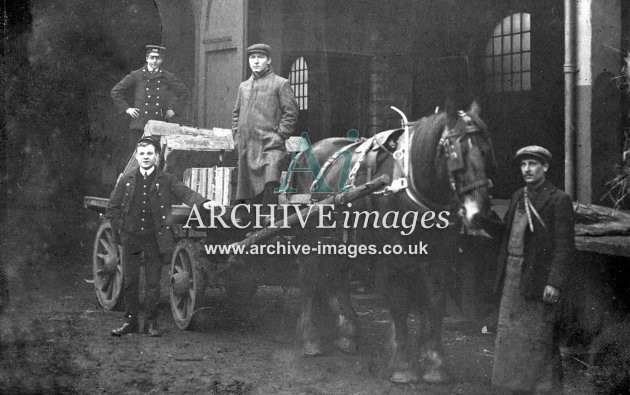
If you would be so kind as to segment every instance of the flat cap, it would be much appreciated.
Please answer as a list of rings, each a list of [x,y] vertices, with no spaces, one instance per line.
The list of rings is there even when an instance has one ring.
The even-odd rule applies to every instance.
[[[551,152],[543,147],[535,145],[523,147],[517,151],[515,155],[515,159],[519,160],[524,157],[533,157],[543,161],[544,163],[548,163],[552,158]]]
[[[264,55],[268,57],[270,57],[272,51],[270,46],[266,44],[260,43],[256,44],[254,44],[248,47],[247,50],[247,56],[248,56],[255,53],[259,53]]]
[[[160,143],[159,136],[142,136],[138,141],[136,145],[138,147],[141,143],[145,143],[153,145],[155,148],[155,152],[158,153],[161,151],[160,147]]]
[[[162,46],[154,45],[146,45],[146,55],[155,54],[161,56],[165,55],[166,48]]]

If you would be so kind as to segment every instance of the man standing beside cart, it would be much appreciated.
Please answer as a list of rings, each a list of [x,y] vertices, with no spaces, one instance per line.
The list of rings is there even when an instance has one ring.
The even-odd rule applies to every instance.
[[[247,49],[249,65],[252,72],[250,78],[240,84],[237,98],[233,112],[232,128],[239,155],[237,191],[236,199],[264,205],[277,203],[277,196],[273,190],[279,187],[282,167],[287,156],[285,141],[293,134],[298,117],[298,105],[288,79],[277,76],[272,69],[271,47],[265,44],[254,44]]]
[[[146,64],[141,68],[133,71],[126,76],[111,89],[111,96],[115,105],[120,114],[125,113],[131,117],[130,127],[128,134],[128,146],[135,148],[136,143],[143,134],[146,123],[150,120],[172,121],[181,112],[190,95],[186,86],[176,75],[161,68],[164,59],[166,48],[161,46],[146,45]],[[127,100],[133,94],[133,102],[131,106]]]
[[[522,175],[526,185],[515,193],[511,199],[505,219],[505,230],[496,224],[485,227],[490,233],[498,235],[503,231],[503,240],[499,254],[496,291],[502,292],[492,375],[492,384],[519,393],[562,393],[562,367],[560,355],[558,330],[560,303],[566,292],[572,254],[575,248],[574,235],[573,207],[571,197],[545,179],[552,153],[540,146],[527,146],[518,150],[515,157],[519,162]]]
[[[114,235],[120,235],[120,243],[123,247],[124,289],[126,308],[126,320],[120,328],[112,330],[111,335],[119,336],[140,331],[138,317],[139,309],[139,271],[142,259],[144,262],[146,283],[145,304],[146,308],[145,329],[150,336],[160,336],[157,323],[158,311],[157,306],[160,293],[160,275],[164,260],[170,258],[173,247],[171,212],[172,203],[183,202],[190,206],[203,204],[207,199],[187,187],[173,175],[163,172],[156,165],[160,150],[159,140],[149,137],[143,137],[136,144],[136,159],[140,167],[122,176],[111,194],[105,216],[110,219]]]

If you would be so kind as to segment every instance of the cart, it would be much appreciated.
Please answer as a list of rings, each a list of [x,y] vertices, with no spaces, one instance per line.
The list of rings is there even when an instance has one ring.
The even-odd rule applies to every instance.
[[[296,282],[297,268],[295,257],[285,256],[264,256],[248,257],[217,253],[209,254],[205,249],[206,245],[224,245],[237,244],[245,247],[270,241],[287,243],[295,238],[295,231],[278,225],[254,231],[238,227],[188,228],[184,226],[191,212],[191,208],[184,205],[173,205],[172,210],[175,247],[170,260],[169,281],[169,296],[172,314],[176,325],[181,329],[190,329],[196,312],[203,307],[203,298],[207,287],[224,287],[230,303],[245,304],[255,293],[259,285],[273,285],[290,286]],[[188,168],[236,165],[236,156],[230,130],[221,129],[204,129],[190,128],[158,121],[148,121],[144,135],[161,136],[162,151],[159,166],[181,179]],[[116,244],[110,221],[101,215],[102,219],[95,237],[92,257],[93,279],[96,295],[101,306],[108,310],[120,309],[124,298],[122,246]],[[351,192],[339,193],[319,203],[343,204],[364,196],[388,183],[388,179],[381,177],[355,189]],[[108,198],[84,196],[84,207],[103,214],[107,208]],[[295,151],[299,144],[298,137],[287,140],[287,151]],[[137,164],[133,154],[124,171],[134,171]],[[227,199],[224,217],[230,217],[234,207]],[[287,216],[286,222],[290,225],[298,223],[298,214]],[[253,219],[235,214],[236,221],[248,222]],[[306,201],[303,196],[300,201]]]

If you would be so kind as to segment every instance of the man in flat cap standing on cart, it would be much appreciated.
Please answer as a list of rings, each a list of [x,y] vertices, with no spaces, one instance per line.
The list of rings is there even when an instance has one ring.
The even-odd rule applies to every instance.
[[[558,328],[561,301],[567,294],[566,290],[572,256],[575,248],[572,198],[545,179],[552,156],[548,150],[539,146],[527,146],[518,150],[515,157],[520,164],[521,172],[526,185],[514,194],[508,206],[499,257],[495,291],[502,292],[496,341],[492,379],[493,385],[507,389],[519,394],[540,393],[562,393],[562,366],[560,356]],[[489,226],[487,230],[493,234],[500,234],[501,228]]]
[[[124,289],[126,308],[126,319],[122,327],[110,331],[113,336],[121,336],[139,331],[139,272],[142,259],[144,263],[146,283],[145,302],[146,313],[145,330],[150,336],[160,336],[157,322],[158,312],[157,308],[160,292],[160,276],[164,260],[170,259],[173,248],[172,219],[171,205],[182,202],[190,206],[201,206],[207,199],[187,187],[173,175],[163,172],[157,165],[160,149],[159,141],[155,137],[148,136],[140,139],[136,146],[136,159],[140,167],[122,175],[110,197],[105,216],[110,219],[114,235],[120,235],[120,243],[123,247]]]
[[[186,103],[190,97],[188,89],[176,75],[161,68],[164,59],[166,48],[161,46],[146,45],[146,63],[142,68],[132,71],[113,87],[111,94],[114,104],[120,113],[126,113],[131,119],[128,135],[128,146],[134,149],[136,143],[143,134],[145,125],[149,120],[172,121],[177,119],[177,115],[182,115]],[[133,101],[130,105],[127,99],[133,95]]]
[[[285,141],[293,134],[298,116],[298,108],[294,93],[287,79],[277,76],[272,69],[271,48],[265,44],[254,44],[247,49],[249,65],[252,71],[250,78],[240,84],[237,98],[233,112],[232,128],[239,155],[237,191],[237,200],[246,201],[255,204],[268,204],[277,203],[277,195],[273,192],[279,185],[283,165],[287,156]]]

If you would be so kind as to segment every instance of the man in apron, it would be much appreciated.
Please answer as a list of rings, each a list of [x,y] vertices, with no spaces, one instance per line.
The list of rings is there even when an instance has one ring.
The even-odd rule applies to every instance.
[[[518,150],[515,157],[520,164],[521,172],[526,185],[512,196],[504,221],[506,226],[499,255],[495,292],[502,291],[492,377],[493,385],[519,393],[562,393],[562,369],[557,328],[560,308],[571,267],[571,257],[575,248],[572,198],[545,179],[552,156],[548,150],[539,146],[527,146]]]

